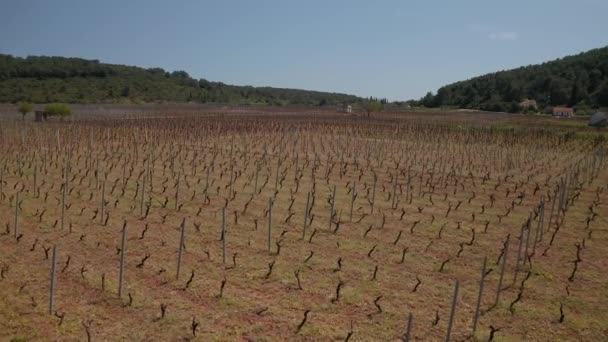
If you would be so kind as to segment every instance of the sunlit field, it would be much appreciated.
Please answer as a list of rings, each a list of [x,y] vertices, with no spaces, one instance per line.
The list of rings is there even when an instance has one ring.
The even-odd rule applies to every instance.
[[[606,143],[603,134],[576,121],[561,121],[545,117],[467,112],[377,113],[369,117],[302,108],[215,108],[180,106],[157,106],[138,111],[131,106],[108,108],[83,106],[69,119],[38,123],[15,116],[0,120],[0,339],[7,340],[273,340],[444,340],[449,333],[453,341],[605,340],[608,326],[607,199]]]

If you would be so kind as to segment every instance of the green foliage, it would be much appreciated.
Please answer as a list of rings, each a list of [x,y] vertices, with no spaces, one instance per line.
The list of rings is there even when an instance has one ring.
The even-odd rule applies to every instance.
[[[121,96],[124,97],[129,97],[130,95],[130,90],[129,86],[125,86],[122,90],[121,92]]]
[[[54,104],[50,104],[45,107],[45,112],[46,112],[52,116],[54,116],[65,117],[71,115],[71,111],[70,107],[66,104],[58,103],[52,103]]]
[[[266,104],[279,105],[292,104],[315,105],[323,104],[330,105],[341,103],[359,103],[362,99],[352,95],[292,89],[228,85],[221,82],[213,82],[203,79],[195,80],[185,71],[167,72],[159,67],[146,69],[137,67],[102,63],[96,60],[88,60],[77,58],[34,56],[23,58],[0,54],[0,102],[9,102],[28,101],[36,103],[60,102],[65,103],[130,102],[134,103],[147,102],[187,102],[241,104]]]
[[[608,78],[606,81],[605,79],[603,83],[600,87],[597,93],[596,98],[597,104],[601,107],[608,107]]]
[[[370,97],[370,98],[365,100],[362,104],[368,116],[373,112],[378,112],[383,110],[384,108],[384,104],[388,103],[387,102],[385,98],[380,100]]]
[[[436,105],[435,97],[432,92],[428,92],[421,100],[421,104],[426,107],[435,107]],[[437,97],[438,99],[439,95],[439,93]]]
[[[450,106],[469,109],[479,109],[493,111],[516,111],[515,104],[525,99],[531,99],[536,100],[540,111],[553,106],[584,106],[595,108],[602,106],[608,106],[608,47],[604,47],[538,65],[533,65],[489,74],[445,86],[439,89],[436,95],[429,93],[418,101],[414,101],[411,105],[423,105],[427,107]]]
[[[23,115],[21,116],[25,117],[25,115],[33,110],[33,107],[31,103],[23,102],[22,102],[18,104],[18,111]]]
[[[25,337],[15,337],[11,338],[10,342],[26,342],[29,340]]]

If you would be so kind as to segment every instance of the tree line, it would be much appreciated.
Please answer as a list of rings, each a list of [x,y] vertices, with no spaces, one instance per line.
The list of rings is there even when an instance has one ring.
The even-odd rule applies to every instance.
[[[527,109],[520,106],[521,100],[535,100],[539,111],[548,111],[555,106],[564,106],[575,107],[578,112],[590,112],[595,108],[608,106],[608,46],[536,65],[526,66],[511,70],[492,73],[447,85],[438,89],[436,95],[430,92],[419,100],[410,101],[410,105],[432,107],[448,106],[466,109],[474,109],[505,112],[518,112]]]
[[[89,60],[77,58],[38,56],[17,57],[0,53],[0,102],[7,103],[29,102],[36,103],[91,103],[190,102],[208,103],[286,105],[292,104],[309,105],[334,105],[340,103],[365,103],[365,99],[353,95],[305,90],[267,87],[238,86],[194,78],[184,71],[167,71],[161,68],[148,68],[102,63],[97,60]]]

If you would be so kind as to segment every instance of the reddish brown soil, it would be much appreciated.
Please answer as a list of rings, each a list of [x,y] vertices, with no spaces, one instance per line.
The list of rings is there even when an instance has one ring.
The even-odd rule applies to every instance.
[[[382,113],[370,119],[319,112],[308,116],[303,108],[278,112],[238,109],[196,111],[177,109],[166,117],[150,112],[128,115],[98,115],[79,113],[72,121],[37,124],[5,119],[0,130],[0,167],[4,166],[0,219],[0,266],[4,269],[0,283],[0,340],[86,340],[86,323],[94,340],[345,340],[352,326],[351,341],[399,340],[405,332],[408,314],[413,313],[412,339],[435,340],[445,339],[455,281],[460,283],[452,335],[454,340],[488,340],[491,326],[498,329],[494,340],[599,340],[608,339],[608,264],[606,260],[608,205],[605,191],[608,175],[598,148],[605,148],[592,131],[577,127],[580,133],[567,135],[563,124],[543,125],[544,118],[478,113]],[[543,196],[546,200],[545,222],[534,249],[539,219],[532,219],[528,261],[516,272],[520,230]],[[54,314],[47,313],[51,266],[44,249],[57,246],[57,279]],[[553,199],[560,179],[568,179],[567,208],[548,224]],[[480,269],[485,255],[489,261],[477,333],[470,335],[479,287]],[[122,222],[128,227],[123,297],[117,295]],[[510,244],[499,303],[493,308],[500,271],[498,260],[504,240],[510,234]],[[306,198],[314,187],[313,219],[302,241]],[[186,219],[184,251],[180,277],[176,279],[181,220]],[[221,211],[226,205],[227,261],[222,263]],[[61,230],[63,168],[69,165],[64,226]],[[268,200],[273,197],[271,251],[267,251]],[[14,236],[15,194],[22,200],[18,217],[18,240]],[[330,193],[336,186],[336,213],[330,228]],[[140,215],[143,179],[146,183],[144,203],[151,203],[148,215]],[[104,174],[107,222],[100,212]],[[375,172],[377,178],[374,211],[370,212]],[[577,271],[571,280],[578,244],[581,248]],[[203,195],[209,166],[208,200]],[[338,282],[343,281],[339,301],[335,299]],[[310,310],[306,323],[297,331],[306,310]],[[350,219],[353,186],[357,194]],[[193,319],[199,323],[194,337],[191,328]],[[295,271],[299,271],[302,289],[298,289]],[[161,304],[167,305],[165,317],[161,319]],[[178,210],[175,197],[179,178]],[[220,299],[221,281],[227,281]],[[559,323],[561,303],[564,317]]]

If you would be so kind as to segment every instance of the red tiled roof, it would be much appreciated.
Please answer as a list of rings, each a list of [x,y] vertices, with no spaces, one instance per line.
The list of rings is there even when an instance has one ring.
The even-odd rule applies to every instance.
[[[573,108],[565,107],[554,107],[553,110],[553,112],[573,112],[574,110]]]

